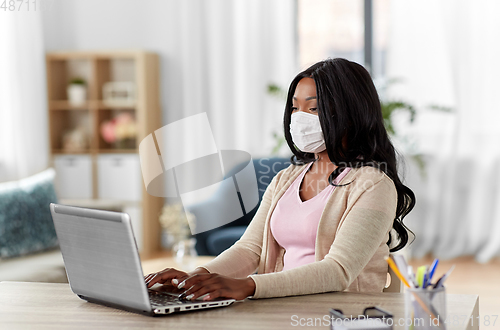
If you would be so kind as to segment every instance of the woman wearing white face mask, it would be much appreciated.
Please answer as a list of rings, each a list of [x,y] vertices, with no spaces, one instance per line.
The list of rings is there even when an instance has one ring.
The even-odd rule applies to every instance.
[[[211,262],[187,274],[171,268],[144,278],[150,287],[155,283],[171,283],[187,289],[185,295],[188,300],[207,294],[204,300],[226,297],[241,299],[250,296],[256,298],[273,297],[335,291],[381,292],[386,282],[387,265],[384,259],[390,252],[403,248],[408,242],[408,232],[402,221],[415,205],[414,193],[400,181],[397,173],[396,154],[384,128],[379,99],[369,73],[361,65],[342,59],[330,59],[318,63],[297,75],[290,85],[284,116],[284,130],[286,141],[294,154],[290,167],[278,173],[267,188],[258,211],[241,239]]]

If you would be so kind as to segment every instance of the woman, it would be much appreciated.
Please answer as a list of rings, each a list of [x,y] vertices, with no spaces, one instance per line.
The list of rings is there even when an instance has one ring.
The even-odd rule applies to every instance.
[[[397,173],[396,154],[384,128],[379,99],[369,73],[360,65],[344,59],[328,59],[312,66],[295,77],[289,88],[284,117],[284,129],[286,141],[294,154],[291,165],[277,174],[265,191],[260,207],[240,240],[209,263],[188,273],[169,268],[145,277],[148,287],[156,283],[172,284],[185,291],[184,298],[210,300],[220,297],[243,299],[247,297],[262,298],[336,291],[381,292],[386,282],[387,265],[384,259],[390,252],[403,248],[408,242],[408,232],[401,220],[414,208],[415,197],[412,191],[401,183]],[[398,236],[392,237],[391,228]]]

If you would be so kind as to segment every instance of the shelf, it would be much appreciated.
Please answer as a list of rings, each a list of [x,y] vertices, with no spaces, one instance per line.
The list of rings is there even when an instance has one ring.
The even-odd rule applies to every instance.
[[[94,149],[78,150],[74,150],[54,149],[52,150],[52,154],[56,155],[83,154],[133,154],[138,152],[138,150],[136,149],[113,149],[111,148],[107,149],[104,148],[96,150]]]
[[[61,200],[74,199],[70,203],[83,203],[96,208],[120,205],[117,209],[123,210],[133,204],[122,200],[134,195],[137,208],[131,220],[135,221],[134,230],[138,235],[137,240],[143,242],[140,253],[147,256],[161,249],[160,236],[161,230],[158,219],[165,199],[149,195],[143,186],[138,153],[139,142],[152,132],[161,127],[160,93],[159,82],[159,59],[157,54],[136,50],[124,50],[122,51],[67,51],[51,52],[46,54],[48,112],[49,118],[50,150],[52,165],[58,168],[59,185],[64,193],[59,196]],[[110,104],[104,101],[103,88],[109,82],[134,82],[134,89],[128,89],[133,95],[120,93],[119,85],[113,94],[115,97],[124,95],[136,100],[131,102]],[[71,80],[78,77],[85,79],[87,90],[84,104],[72,105],[68,99],[67,87]],[[127,138],[130,144],[118,145],[106,142],[101,136],[101,126],[109,120],[104,130],[108,141]],[[118,201],[105,200],[107,191],[102,187],[112,187],[119,190],[112,192]],[[123,167],[115,167],[114,160],[120,158],[124,160],[135,158],[134,162],[123,161]],[[83,199],[75,201],[75,197]]]
[[[48,73],[47,80],[48,97],[49,101],[68,101],[67,87],[71,80],[78,77],[83,79],[87,85],[87,99],[95,98],[90,87],[94,84],[92,72],[92,69],[94,65],[92,59],[87,57],[77,58],[66,58],[68,59],[53,58],[48,55],[46,59],[46,65]]]
[[[92,101],[88,101],[80,105],[74,105],[70,104],[70,102],[66,100],[57,100],[55,101],[50,101],[49,104],[49,109],[52,110],[87,110],[91,107],[93,102]]]
[[[55,155],[64,155],[77,154],[81,155],[82,154],[87,154],[91,153],[91,151],[90,149],[84,150],[71,150],[57,149],[53,149],[52,152]]]
[[[102,154],[108,154],[129,153],[136,153],[139,151],[136,149],[115,149],[109,148],[111,149],[99,149],[97,152],[97,153]]]
[[[123,50],[103,50],[81,51],[68,51],[64,50],[56,51],[52,51],[46,55],[49,59],[58,60],[81,59],[103,59],[116,58],[121,59],[126,58],[133,59],[138,57],[144,54],[144,51],[140,49],[127,49]]]
[[[107,103],[101,100],[89,100],[82,104],[77,105],[73,105],[67,100],[53,100],[49,102],[49,110],[86,110],[90,108],[96,108],[99,110],[134,110],[137,108],[137,104],[135,101],[134,103],[112,104]]]
[[[136,102],[132,103],[114,104],[107,103],[103,101],[96,101],[96,107],[100,110],[115,110],[124,109],[133,110],[137,107],[137,103]]]
[[[76,155],[97,154],[134,154],[138,152],[136,149],[101,149],[96,151],[90,150],[70,150],[56,149],[51,153],[54,155],[72,155],[72,154]]]
[[[57,150],[67,153],[73,153],[64,151],[68,150],[91,150],[93,131],[91,123],[92,119],[90,111],[84,108],[73,110],[64,109],[50,110],[50,134],[51,148],[54,152]],[[79,147],[70,147],[76,145]]]
[[[137,106],[136,102],[132,103],[128,103],[118,104],[120,103],[113,104],[107,103],[101,100],[89,100],[82,104],[77,105],[73,105],[67,100],[54,100],[49,102],[49,110],[85,110],[91,108],[96,108],[99,110],[118,110],[122,109],[129,110],[135,110]]]
[[[125,109],[121,108],[119,109],[102,109],[97,112],[98,133],[97,136],[97,148],[101,150],[114,150],[118,149],[133,150],[137,150],[137,127],[139,124],[136,119],[136,112],[132,109]],[[134,125],[129,122],[123,124],[125,128],[122,127],[122,135],[116,138],[124,139],[128,139],[131,144],[123,145],[119,146],[105,141],[102,135],[101,129],[103,124],[121,118],[126,117],[126,120],[133,120]],[[117,134],[118,129],[115,127],[115,134]],[[135,140],[134,142],[129,140]]]

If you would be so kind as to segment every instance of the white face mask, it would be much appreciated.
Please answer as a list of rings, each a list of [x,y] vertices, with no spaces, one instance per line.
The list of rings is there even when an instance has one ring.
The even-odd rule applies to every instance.
[[[318,153],[324,151],[326,147],[318,116],[313,114],[307,113],[302,111],[298,111],[291,114],[290,132],[294,143],[302,152],[313,153]]]

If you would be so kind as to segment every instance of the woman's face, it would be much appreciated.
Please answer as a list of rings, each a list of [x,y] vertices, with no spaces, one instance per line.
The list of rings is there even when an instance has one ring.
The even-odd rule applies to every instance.
[[[292,101],[292,113],[299,111],[310,113],[316,115],[318,114],[317,109],[317,99],[315,81],[311,78],[304,78],[300,80],[295,89],[295,92]]]

